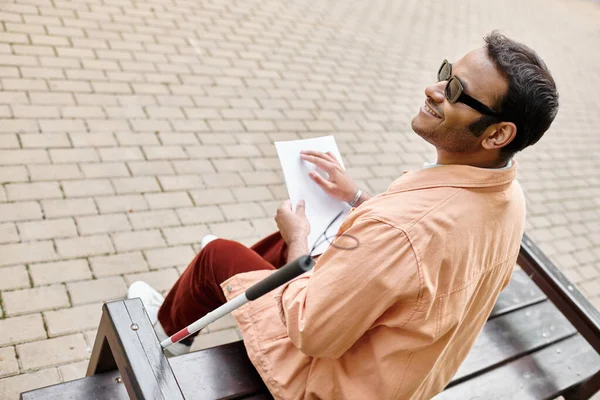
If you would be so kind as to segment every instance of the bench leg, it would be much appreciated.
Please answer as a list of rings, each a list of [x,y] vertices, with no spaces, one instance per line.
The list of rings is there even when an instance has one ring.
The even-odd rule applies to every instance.
[[[164,354],[153,328],[140,300],[135,298],[129,300],[107,303],[103,305],[103,312],[86,376],[113,370],[118,368],[130,398],[138,400],[147,399],[184,400],[183,395],[168,361]]]

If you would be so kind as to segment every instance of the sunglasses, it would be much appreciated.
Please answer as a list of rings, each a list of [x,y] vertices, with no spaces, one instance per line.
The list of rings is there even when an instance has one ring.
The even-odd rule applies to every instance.
[[[500,117],[500,113],[498,113],[472,97],[464,93],[464,88],[461,82],[456,76],[452,76],[452,64],[445,60],[444,60],[438,72],[438,82],[447,81],[447,84],[445,90],[445,95],[448,101],[453,104],[457,102],[461,102],[483,114],[495,117]]]

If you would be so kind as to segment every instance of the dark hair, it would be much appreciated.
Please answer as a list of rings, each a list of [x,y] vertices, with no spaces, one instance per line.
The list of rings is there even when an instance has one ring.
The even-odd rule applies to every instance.
[[[555,83],[546,65],[536,52],[524,45],[510,39],[495,30],[484,38],[489,56],[494,64],[508,80],[508,91],[496,106],[501,112],[503,120],[513,122],[518,130],[512,142],[502,148],[501,153],[502,158],[507,159],[516,153],[537,142],[549,128],[558,111],[558,94]],[[484,115],[468,127],[474,134],[480,134],[493,123],[498,122],[497,118]]]

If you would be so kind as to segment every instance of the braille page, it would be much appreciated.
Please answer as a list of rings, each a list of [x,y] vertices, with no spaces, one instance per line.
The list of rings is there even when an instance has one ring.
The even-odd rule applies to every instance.
[[[294,211],[299,200],[305,200],[306,213],[311,228],[307,243],[310,251],[317,240],[324,241],[314,250],[313,255],[321,254],[328,248],[329,242],[319,238],[332,220],[341,212],[344,212],[327,231],[327,235],[332,241],[350,208],[346,202],[334,199],[327,195],[309,176],[309,172],[314,170],[328,179],[328,174],[313,164],[301,159],[299,154],[303,150],[312,150],[332,153],[344,168],[342,159],[333,136],[320,137],[301,140],[275,142],[276,148],[282,168],[290,200]]]

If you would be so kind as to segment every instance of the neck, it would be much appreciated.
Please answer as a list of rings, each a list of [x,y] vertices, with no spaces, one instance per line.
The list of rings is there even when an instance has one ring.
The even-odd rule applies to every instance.
[[[460,153],[462,154],[450,153],[441,150],[437,150],[437,164],[446,165],[465,165],[482,168],[501,168],[507,165],[507,160],[503,160],[497,155],[492,159],[488,158],[476,153],[468,154]]]

